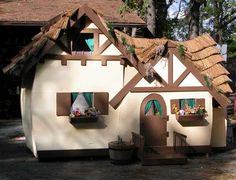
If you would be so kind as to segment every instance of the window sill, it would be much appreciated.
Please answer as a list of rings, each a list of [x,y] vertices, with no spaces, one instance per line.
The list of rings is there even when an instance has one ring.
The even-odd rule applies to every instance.
[[[98,118],[97,116],[93,117],[81,116],[79,117],[74,117],[72,118],[71,116],[70,121],[70,123],[73,124],[88,123],[93,123],[97,122]]]

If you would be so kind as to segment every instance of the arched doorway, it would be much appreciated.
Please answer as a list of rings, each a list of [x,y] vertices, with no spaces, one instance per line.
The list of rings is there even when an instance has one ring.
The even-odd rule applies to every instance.
[[[145,138],[145,146],[166,146],[167,142],[166,143],[167,137],[167,119],[168,119],[165,101],[164,100],[161,95],[155,94],[151,94],[146,97],[143,101],[141,105],[140,112],[140,134],[144,136]]]

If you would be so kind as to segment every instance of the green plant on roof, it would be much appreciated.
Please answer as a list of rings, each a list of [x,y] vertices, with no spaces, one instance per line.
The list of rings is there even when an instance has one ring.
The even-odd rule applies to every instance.
[[[128,44],[127,49],[130,54],[134,54],[135,52],[135,46],[133,45],[129,45]]]
[[[108,29],[109,35],[116,40],[117,39],[115,34],[114,27],[112,23],[107,21],[106,24],[106,25]]]
[[[180,55],[180,56],[184,56],[185,50],[184,45],[180,44],[179,44],[177,48]]]
[[[204,75],[204,79],[208,88],[211,89],[212,89],[213,86],[212,81],[210,77],[206,75]]]
[[[125,37],[121,36],[122,44],[126,46],[128,43],[127,44],[127,39]]]
[[[128,44],[127,39],[126,38],[122,36],[121,38],[122,44],[126,47],[127,51],[131,54],[134,54],[135,52],[135,46],[133,45]]]

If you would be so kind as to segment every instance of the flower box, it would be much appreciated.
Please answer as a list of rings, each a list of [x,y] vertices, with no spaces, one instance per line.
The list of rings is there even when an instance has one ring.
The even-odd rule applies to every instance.
[[[204,115],[196,114],[192,114],[178,115],[176,113],[176,119],[180,122],[191,122],[200,121],[204,120]]]
[[[84,116],[80,116],[78,117],[71,117],[70,120],[71,125],[72,124],[87,123],[92,123],[97,122],[98,118],[97,116],[90,116],[92,117]]]

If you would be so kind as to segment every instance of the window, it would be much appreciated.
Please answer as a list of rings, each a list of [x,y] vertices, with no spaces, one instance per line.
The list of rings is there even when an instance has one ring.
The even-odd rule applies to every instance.
[[[94,37],[93,33],[81,33],[74,37],[74,39],[72,41],[72,54],[91,54],[94,50]]]
[[[179,99],[179,105],[180,109],[186,110],[184,109],[190,109],[188,108],[193,109],[195,106],[196,108],[196,100],[194,99]]]
[[[195,108],[199,107],[199,106],[203,108],[205,108],[205,99],[196,99],[193,98],[189,99],[172,99],[171,102],[171,113],[174,114],[176,113],[176,110],[190,110],[191,112],[191,108],[193,110]]]
[[[150,115],[162,115],[162,109],[161,105],[158,100],[152,100],[148,101],[148,102],[145,107],[145,115],[149,116]]]
[[[86,114],[87,110],[94,107],[101,115],[108,115],[109,101],[109,94],[105,92],[75,92],[77,93],[71,92],[73,93],[57,93],[57,105],[56,110],[57,116],[69,116],[72,110],[73,111],[79,110],[82,115]]]

